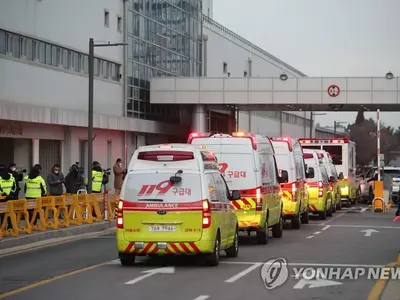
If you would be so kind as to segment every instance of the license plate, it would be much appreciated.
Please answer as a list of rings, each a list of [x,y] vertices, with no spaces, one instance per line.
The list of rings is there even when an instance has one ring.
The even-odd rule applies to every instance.
[[[157,225],[153,226],[149,226],[149,231],[152,232],[175,232],[176,230],[176,226],[162,225]]]

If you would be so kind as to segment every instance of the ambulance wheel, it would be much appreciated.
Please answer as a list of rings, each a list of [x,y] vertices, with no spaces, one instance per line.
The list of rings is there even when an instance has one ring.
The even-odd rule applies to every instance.
[[[329,217],[332,217],[333,215],[333,206],[331,201],[331,204],[328,210],[327,211],[326,215]]]
[[[205,262],[207,266],[217,266],[219,265],[220,247],[220,236],[218,232],[215,241],[214,249],[212,253],[206,256]]]
[[[239,252],[239,240],[238,231],[236,230],[234,241],[233,245],[228,248],[225,250],[227,258],[228,257],[237,257]]]
[[[262,228],[258,229],[256,233],[257,241],[258,244],[267,244],[268,242],[269,232],[268,221],[266,221],[264,228]]]
[[[327,212],[326,207],[327,203],[325,203],[324,211],[318,212],[319,218],[321,220],[325,220],[327,216]]]
[[[306,212],[303,213],[301,217],[301,223],[304,224],[309,224],[309,209],[308,206]]]
[[[279,222],[280,223],[273,225],[272,230],[272,236],[275,238],[281,238],[283,234],[283,221],[281,216]]]
[[[336,210],[341,210],[342,208],[341,200],[339,200],[336,204]]]
[[[122,266],[130,266],[134,265],[135,261],[135,255],[127,254],[125,254],[119,253],[119,258]]]
[[[297,214],[296,216],[295,214],[291,220],[291,227],[292,229],[296,229],[296,230],[300,229],[301,225],[300,216],[300,214]]]
[[[336,202],[334,205],[332,202],[332,212],[335,213],[336,213]]]

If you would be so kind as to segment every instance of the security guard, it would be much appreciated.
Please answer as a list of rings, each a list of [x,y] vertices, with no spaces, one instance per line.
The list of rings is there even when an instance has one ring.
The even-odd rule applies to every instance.
[[[103,184],[107,184],[109,180],[108,176],[105,174],[104,173],[99,162],[98,161],[94,161],[92,164],[92,193],[101,193]]]
[[[8,171],[5,165],[0,165],[0,202],[6,202],[10,200],[14,199],[14,195],[17,188],[17,186],[15,178]],[[3,222],[4,214],[0,214],[0,226],[1,226]],[[8,223],[8,227],[11,228],[12,226],[11,221],[9,218]]]
[[[28,176],[25,176],[25,184],[24,188],[25,194],[26,199],[37,199],[37,198],[45,196],[47,193],[46,183],[40,174],[40,169],[36,166],[34,166]],[[29,214],[32,221],[33,214],[33,210],[29,210]],[[36,226],[36,219],[35,217],[34,223]]]

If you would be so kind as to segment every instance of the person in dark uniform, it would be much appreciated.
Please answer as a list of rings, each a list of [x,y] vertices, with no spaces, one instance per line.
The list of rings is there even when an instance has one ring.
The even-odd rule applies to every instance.
[[[20,181],[21,183],[24,177],[23,173],[27,171],[25,170],[17,171],[16,166],[16,165],[14,162],[9,164],[9,173],[15,178],[16,184],[16,189],[14,194],[14,198],[16,201],[19,197],[19,193],[21,189],[19,183]]]

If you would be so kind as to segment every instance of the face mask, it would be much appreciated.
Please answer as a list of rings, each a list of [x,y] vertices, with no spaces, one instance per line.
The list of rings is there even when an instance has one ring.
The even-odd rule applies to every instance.
[[[58,174],[60,172],[58,171],[54,171],[55,174]]]
[[[118,163],[119,166],[122,167],[122,163]]]
[[[13,171],[13,173],[16,169],[14,166],[12,169],[11,167],[11,171]]]

